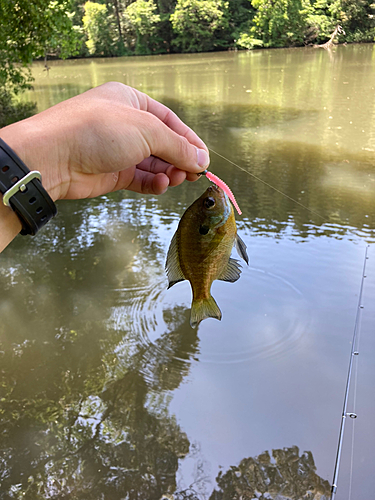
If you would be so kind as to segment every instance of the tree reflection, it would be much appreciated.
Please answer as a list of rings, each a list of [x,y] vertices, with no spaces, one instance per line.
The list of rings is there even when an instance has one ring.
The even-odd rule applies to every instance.
[[[211,152],[211,169],[227,181],[238,200],[245,218],[251,230],[269,235],[276,235],[287,232],[288,226],[292,228],[292,238],[327,235],[342,238],[348,231],[347,225],[370,232],[373,239],[375,224],[375,210],[373,178],[373,151],[363,149],[358,151],[345,146],[330,148],[323,140],[315,142],[309,137],[302,140],[294,137],[302,123],[320,123],[321,117],[316,109],[287,107],[283,104],[229,104],[224,101],[210,103],[199,101],[186,103],[166,97],[162,100],[203,137],[209,147],[227,157],[230,162]],[[237,163],[244,170],[262,179],[264,183],[245,173],[229,162]],[[288,196],[277,193],[269,185],[273,186]],[[321,130],[317,125],[316,134],[323,134]]]
[[[126,237],[118,234],[112,237],[105,231],[92,232],[88,241],[79,241],[80,229],[76,228],[75,242],[59,254],[48,252],[47,240],[41,240],[39,253],[32,255],[27,267],[19,268],[10,257],[1,272],[2,280],[0,339],[0,399],[0,464],[1,499],[99,499],[160,500],[164,494],[179,500],[202,500],[202,494],[191,489],[178,490],[176,476],[180,460],[187,456],[190,446],[189,439],[168,408],[171,395],[188,376],[191,364],[199,355],[199,341],[196,330],[189,329],[189,311],[180,305],[164,311],[165,330],[154,342],[135,336],[128,320],[123,319],[117,324],[112,317],[116,308],[131,316],[134,290],[156,274],[152,264],[162,273],[162,251],[149,214],[142,221],[142,241],[138,241],[136,228],[128,222]],[[319,498],[317,493],[326,491],[329,485],[317,476],[311,452],[300,455],[297,448],[273,451],[273,461],[267,452],[257,457],[246,459],[217,478],[218,488],[211,493],[211,500],[250,498],[259,491],[261,500],[280,492],[286,498]],[[315,496],[305,497],[311,490]],[[98,208],[95,216],[102,217]]]
[[[136,326],[126,319],[131,313],[134,293],[146,282],[155,281],[154,266],[164,278],[162,254],[151,212],[137,218],[135,224],[142,225],[142,237],[128,220],[126,230],[110,238],[111,224],[104,225],[104,231],[91,229],[96,226],[95,218],[105,220],[107,206],[99,207],[94,203],[88,219],[81,212],[64,235],[56,233],[56,239],[49,243],[47,236],[31,244],[39,247],[38,253],[29,249],[28,266],[17,264],[17,253],[5,258],[0,273],[1,279],[0,370],[0,498],[58,499],[62,498],[159,500],[162,495],[175,491],[178,461],[189,452],[189,440],[168,410],[170,391],[176,389],[189,372],[190,364],[198,349],[198,339],[195,331],[184,337],[183,332],[189,329],[189,312],[179,306],[165,312],[165,332],[153,343],[135,334]],[[116,307],[123,307],[123,317],[118,325],[110,319]],[[89,229],[86,234],[81,228],[86,225]],[[51,253],[51,242],[57,251]]]
[[[27,241],[20,239],[12,245],[12,252],[3,253],[0,271],[0,367],[0,499],[102,499],[159,500],[165,493],[179,500],[194,500],[195,489],[177,491],[176,473],[180,462],[189,452],[189,439],[169,411],[171,395],[189,375],[191,363],[199,354],[197,331],[189,328],[189,310],[179,305],[163,310],[161,332],[152,343],[148,336],[149,325],[158,323],[152,314],[158,303],[147,309],[150,287],[166,286],[164,263],[167,240],[161,231],[175,223],[195,195],[202,192],[202,184],[196,183],[189,188],[173,191],[170,198],[142,200],[133,195],[118,193],[104,199],[64,205],[60,216],[38,239]],[[270,458],[262,467],[274,479],[274,489],[264,489],[266,480],[251,475],[267,457],[243,460],[239,466],[218,477],[218,490],[212,493],[212,499],[235,499],[227,495],[240,491],[250,494],[245,488],[244,477],[248,478],[254,490],[271,493],[276,490],[293,495],[304,491],[300,478],[283,465],[287,460],[274,453],[275,463]],[[317,488],[320,484],[309,455],[299,457],[297,450],[294,463],[305,466],[307,476]],[[143,320],[137,325],[133,312],[138,306]]]
[[[225,473],[220,472],[216,479],[219,489],[213,491],[209,500],[250,500],[256,498],[260,500],[269,500],[282,498],[284,500],[328,500],[330,493],[330,486],[328,482],[317,475],[312,453],[308,451],[300,455],[297,445],[289,448],[277,449],[272,450],[272,455],[267,451],[253,458],[244,458],[238,466],[233,466]]]
[[[183,371],[173,367],[173,359],[188,358],[196,351],[197,338],[195,332],[189,340],[181,340],[178,330],[181,325],[170,323],[175,329],[170,336],[166,334],[156,345],[138,349],[122,364],[117,366],[115,379],[108,380],[108,367],[103,366],[103,360],[91,347],[89,357],[81,359],[74,368],[69,361],[74,348],[80,349],[80,335],[73,333],[61,335],[54,347],[53,370],[49,360],[37,355],[38,345],[36,339],[26,341],[21,348],[3,354],[2,401],[0,432],[1,438],[1,470],[2,498],[65,498],[158,499],[165,493],[176,491],[176,474],[179,460],[189,452],[189,441],[173,416],[169,416],[167,391],[177,387],[188,372],[188,363]],[[188,315],[170,311],[170,315],[188,323]],[[30,384],[25,380],[32,373],[34,378]],[[83,332],[87,343],[89,333]]]

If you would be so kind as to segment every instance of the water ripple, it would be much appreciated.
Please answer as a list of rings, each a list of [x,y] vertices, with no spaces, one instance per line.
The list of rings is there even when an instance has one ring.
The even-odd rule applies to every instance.
[[[223,322],[216,327],[214,332],[215,338],[210,335],[213,325],[203,324],[200,332],[201,344],[201,352],[200,361],[208,363],[220,363],[225,364],[246,362],[256,357],[268,358],[282,355],[303,345],[303,339],[308,330],[311,319],[311,312],[303,293],[292,282],[281,276],[265,270],[252,267],[243,273],[240,283],[240,290],[236,290],[235,294],[226,294],[225,304],[221,302],[219,294],[215,292],[218,303],[222,303]]]
[[[211,319],[204,320],[196,331],[190,328],[189,322],[191,299],[189,283],[180,284],[167,291],[165,279],[156,278],[147,285],[112,290],[121,295],[124,301],[114,316],[120,318],[116,325],[131,331],[131,338],[134,346],[142,350],[144,358],[157,357],[165,364],[172,364],[176,368],[197,359],[205,363],[229,364],[246,362],[256,357],[266,358],[281,355],[303,345],[303,337],[308,330],[311,319],[311,310],[301,290],[290,280],[266,270],[252,267],[244,269],[241,279],[234,285],[216,281],[213,286],[213,294],[224,314],[221,322]]]

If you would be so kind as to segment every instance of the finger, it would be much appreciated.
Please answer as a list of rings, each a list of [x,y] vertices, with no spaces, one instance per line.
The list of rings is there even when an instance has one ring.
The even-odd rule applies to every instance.
[[[141,170],[137,168],[134,175],[132,182],[127,186],[127,189],[133,191],[144,194],[157,194],[155,195],[163,194],[167,190],[170,181],[168,176],[163,173],[154,174],[146,171]]]
[[[150,113],[156,117],[172,130],[186,139],[198,148],[208,151],[207,147],[194,131],[189,127],[170,109],[166,106],[150,97],[146,94],[138,90],[118,82],[108,82],[88,91],[80,97],[88,96],[92,93],[95,93],[96,98],[101,97],[113,100],[114,98],[126,105]]]
[[[202,176],[192,173],[186,173],[186,180],[190,182],[194,182],[200,179]]]
[[[208,153],[208,149],[205,144],[193,130],[189,127],[170,109],[166,106],[159,102],[144,94],[146,98],[146,108],[145,110],[153,114],[172,130],[183,137],[184,137],[192,144],[196,146],[200,149],[205,149]]]
[[[170,178],[169,186],[176,186],[181,184],[186,178],[186,172],[181,170],[166,162],[158,158],[152,156],[142,161],[142,162],[136,166],[141,170],[142,170],[156,174],[160,173],[164,173]],[[195,175],[194,173],[190,175]]]
[[[151,155],[156,156],[182,170],[193,173],[198,173],[206,169],[209,163],[209,154],[205,149],[201,149],[191,143],[184,137],[174,131],[157,118],[145,112],[140,112],[145,114],[142,125],[143,138],[147,141]]]

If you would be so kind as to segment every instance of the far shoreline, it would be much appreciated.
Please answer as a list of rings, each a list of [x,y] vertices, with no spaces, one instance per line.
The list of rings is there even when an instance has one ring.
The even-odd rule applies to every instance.
[[[375,44],[375,39],[374,41],[362,42],[341,42],[333,43],[331,48],[325,48],[323,44],[313,44],[297,46],[273,47],[259,47],[252,49],[229,48],[225,50],[221,50],[194,52],[169,52],[150,54],[138,54],[95,56],[69,57],[64,59],[57,57],[51,56],[47,59],[47,63],[51,62],[80,61],[87,60],[87,61],[100,60],[135,59],[141,59],[165,56],[175,56],[179,55],[184,56],[194,56],[200,54],[219,54],[236,52],[245,53],[252,53],[270,50],[275,51],[279,50],[312,49],[316,49],[331,50],[341,46],[371,45]],[[39,63],[46,63],[44,58],[34,59],[32,64]]]

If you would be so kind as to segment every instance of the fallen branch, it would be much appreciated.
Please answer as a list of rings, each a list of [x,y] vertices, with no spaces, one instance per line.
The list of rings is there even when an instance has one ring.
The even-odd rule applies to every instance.
[[[323,48],[323,49],[327,50],[331,49],[334,44],[334,38],[340,34],[346,34],[343,28],[339,25],[337,25],[329,40],[323,44],[315,45],[315,47]]]

